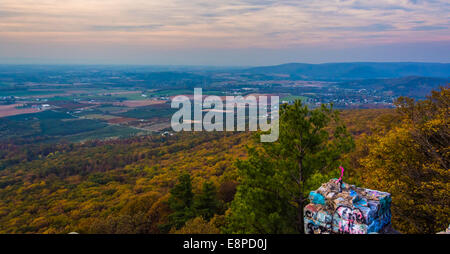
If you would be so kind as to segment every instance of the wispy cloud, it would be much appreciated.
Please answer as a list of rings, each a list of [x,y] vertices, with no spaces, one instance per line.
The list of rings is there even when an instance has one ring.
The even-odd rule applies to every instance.
[[[39,0],[2,0],[0,6],[0,36],[5,42],[19,45],[23,43],[70,45],[78,46],[112,44],[149,47],[156,49],[175,50],[196,48],[215,49],[235,49],[264,48],[268,49],[306,47],[313,45],[320,47],[335,47],[342,45],[401,43],[450,42],[450,2],[446,0],[266,0],[163,0],[110,0],[106,1],[82,0]]]
[[[0,10],[0,18],[3,17],[9,17],[20,16],[20,13],[19,13],[12,11],[8,11]]]
[[[98,31],[130,31],[128,32],[147,30],[154,30],[163,27],[163,25],[155,24],[157,25],[97,25],[91,26],[87,29],[89,30]]]
[[[416,26],[412,28],[412,30],[417,31],[426,31],[443,30],[447,30],[449,29],[448,26],[439,26],[433,25],[430,25],[426,26]]]
[[[361,26],[340,26],[326,27],[322,28],[323,30],[334,31],[345,31],[366,32],[381,32],[394,30],[396,29],[393,25],[381,23],[375,23],[373,24]]]

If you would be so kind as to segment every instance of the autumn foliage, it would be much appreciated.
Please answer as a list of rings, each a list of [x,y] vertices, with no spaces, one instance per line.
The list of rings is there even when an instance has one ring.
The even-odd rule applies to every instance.
[[[171,136],[153,135],[116,140],[75,143],[62,142],[57,144],[9,142],[0,143],[0,233],[68,233],[74,231],[81,233],[221,233],[251,232],[296,233],[300,227],[298,214],[308,191],[331,177],[339,177],[338,165],[343,164],[345,168],[345,182],[392,193],[392,221],[394,228],[404,233],[435,233],[448,227],[450,218],[450,134],[449,127],[450,89],[446,87],[432,93],[427,100],[417,101],[407,98],[399,98],[395,109],[345,110],[339,113],[325,107],[312,112],[298,104],[296,108],[284,108],[288,114],[281,117],[280,143],[268,144],[263,147],[250,138],[253,134],[246,132],[181,133]],[[266,223],[258,226],[257,221]]]
[[[400,123],[387,130],[381,131],[368,139],[367,148],[369,153],[360,159],[363,183],[368,187],[382,190],[392,193],[392,212],[393,216],[392,221],[395,228],[406,233],[435,233],[446,228],[450,222],[450,116],[450,90],[442,87],[440,91],[434,91],[427,100],[417,102],[408,98],[398,98],[397,103],[397,116],[401,119]]]

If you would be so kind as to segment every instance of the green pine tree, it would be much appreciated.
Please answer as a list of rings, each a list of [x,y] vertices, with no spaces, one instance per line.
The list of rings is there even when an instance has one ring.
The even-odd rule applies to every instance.
[[[202,217],[206,220],[210,220],[218,211],[220,207],[220,203],[217,197],[217,192],[216,188],[212,182],[205,182],[203,185],[202,189],[202,193],[198,195],[195,199],[194,203],[194,207],[197,216],[201,216]]]
[[[167,230],[168,230],[174,227],[177,229],[179,229],[189,220],[194,218],[195,216],[192,205],[193,203],[194,195],[192,191],[192,185],[191,178],[189,174],[183,174],[178,178],[179,183],[173,187],[170,191],[170,196],[168,202],[169,207],[174,212],[168,216],[168,224],[162,226]]]
[[[241,178],[237,193],[231,207],[231,211],[227,216],[228,224],[224,231],[230,233],[304,233],[303,210],[307,196],[308,191],[318,187],[322,182],[327,181],[331,172],[335,172],[342,160],[341,155],[350,151],[354,148],[354,142],[344,125],[340,122],[337,111],[333,110],[332,106],[323,105],[318,108],[311,110],[298,100],[292,105],[283,104],[280,110],[280,133],[278,141],[271,143],[266,143],[248,148],[249,156],[247,160],[237,162],[238,171]]]

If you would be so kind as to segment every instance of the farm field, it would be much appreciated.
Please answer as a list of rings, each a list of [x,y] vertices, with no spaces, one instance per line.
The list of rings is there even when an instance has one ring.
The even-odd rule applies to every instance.
[[[154,90],[108,87],[110,88],[92,87],[93,88],[65,85],[51,85],[52,89],[40,88],[38,84],[15,91],[0,91],[0,97],[10,104],[0,106],[0,140],[33,140],[37,139],[43,142],[53,142],[59,140],[66,140],[72,142],[81,142],[92,139],[110,139],[131,137],[137,135],[156,133],[170,127],[170,117],[175,111],[167,102],[167,96],[189,93],[188,89],[160,90]],[[49,85],[42,85],[43,88]]]
[[[308,98],[309,97],[301,96],[290,95],[288,96],[282,97],[281,96],[280,101],[287,101],[302,100],[303,102],[307,100]]]
[[[10,116],[23,114],[36,113],[40,111],[39,109],[31,108],[18,108],[23,104],[13,104],[11,105],[0,105],[0,118]]]

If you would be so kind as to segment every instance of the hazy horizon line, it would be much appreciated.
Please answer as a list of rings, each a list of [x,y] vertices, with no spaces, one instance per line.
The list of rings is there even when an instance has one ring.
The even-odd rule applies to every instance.
[[[150,64],[114,63],[18,63],[0,62],[0,66],[125,66],[148,67],[200,67],[223,68],[241,68],[275,66],[294,64],[316,65],[339,64],[369,64],[376,63],[383,64],[381,63],[396,64],[396,63],[403,64],[450,64],[450,62],[426,61],[334,61],[332,62],[321,62],[317,63],[305,62],[289,62],[277,63],[261,65],[235,65],[195,64]]]

